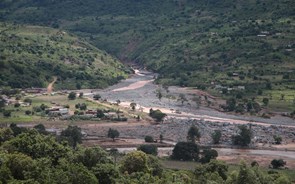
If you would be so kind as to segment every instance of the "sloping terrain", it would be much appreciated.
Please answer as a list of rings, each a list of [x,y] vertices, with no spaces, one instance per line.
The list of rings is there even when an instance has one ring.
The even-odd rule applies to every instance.
[[[92,88],[101,88],[116,83],[117,81],[126,77],[128,70],[116,59],[86,42],[66,32],[51,28],[36,26],[23,26],[0,23],[0,53],[1,57],[0,64],[0,86],[8,86],[13,88],[36,87],[45,87],[51,81],[53,76],[58,76],[57,87],[61,89]]]
[[[196,87],[200,89],[205,89],[214,95],[221,95],[225,97],[246,97],[250,99],[254,97],[275,99],[276,103],[269,101],[274,106],[288,110],[294,109],[295,77],[295,64],[294,60],[295,38],[295,7],[294,0],[250,0],[246,1],[234,0],[219,1],[215,0],[155,0],[149,1],[127,0],[110,0],[106,1],[86,0],[64,0],[60,1],[50,0],[23,0],[15,1],[5,0],[0,3],[0,17],[2,21],[51,26],[65,30],[85,39],[98,48],[106,51],[127,62],[132,61],[160,74],[157,82],[167,85],[175,85]],[[236,90],[239,86],[241,90]]]

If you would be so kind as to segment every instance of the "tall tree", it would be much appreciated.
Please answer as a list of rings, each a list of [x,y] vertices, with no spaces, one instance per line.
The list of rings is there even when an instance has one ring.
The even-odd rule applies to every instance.
[[[72,147],[73,145],[73,148],[76,148],[77,144],[82,142],[82,137],[81,128],[80,128],[76,126],[67,126],[69,127],[61,132],[61,136],[66,137],[69,142]]]
[[[213,144],[219,144],[220,140],[220,139],[222,135],[220,130],[215,130],[211,135]]]
[[[241,125],[237,128],[239,128],[239,132],[238,135],[234,135],[232,136],[232,140],[234,145],[247,146],[250,144],[252,135],[252,132],[250,128],[246,128],[248,127],[245,125]]]
[[[199,140],[201,136],[198,128],[194,125],[192,125],[188,131],[187,138],[187,140],[194,143]]]
[[[115,138],[119,137],[120,134],[118,130],[110,128],[108,131],[107,137],[114,139],[112,140],[115,141]]]

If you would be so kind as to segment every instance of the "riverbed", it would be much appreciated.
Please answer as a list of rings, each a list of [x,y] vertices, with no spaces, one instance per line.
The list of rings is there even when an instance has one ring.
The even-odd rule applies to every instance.
[[[234,115],[221,112],[211,108],[203,107],[198,108],[194,107],[193,102],[189,100],[193,96],[189,93],[193,93],[192,90],[184,88],[174,86],[169,88],[169,92],[167,93],[163,92],[163,89],[160,90],[167,95],[172,96],[177,98],[180,93],[186,93],[187,99],[190,101],[183,103],[183,104],[176,99],[170,99],[163,97],[161,100],[157,98],[157,92],[160,88],[159,85],[153,83],[156,74],[146,71],[142,71],[136,70],[135,74],[129,78],[124,80],[117,84],[105,89],[101,90],[94,90],[87,96],[91,96],[96,93],[100,94],[102,98],[107,100],[111,102],[121,101],[121,105],[127,107],[133,102],[137,104],[137,108],[142,110],[145,112],[149,112],[149,108],[158,109],[168,114],[170,117],[181,118],[201,119],[207,121],[222,122],[243,124],[247,124],[247,123],[282,125],[295,127],[295,121],[291,118],[279,116],[275,116],[268,119],[252,116]]]

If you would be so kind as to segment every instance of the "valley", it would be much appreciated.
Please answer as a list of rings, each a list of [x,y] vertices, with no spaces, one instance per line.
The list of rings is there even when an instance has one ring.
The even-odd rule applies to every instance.
[[[288,184],[295,183],[295,13],[294,0],[249,0],[245,1],[231,0],[151,0],[147,1],[131,0],[0,0],[0,183],[43,184],[184,184]]]

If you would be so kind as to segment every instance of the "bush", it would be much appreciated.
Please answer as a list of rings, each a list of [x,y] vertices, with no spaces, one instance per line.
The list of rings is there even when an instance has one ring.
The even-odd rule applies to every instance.
[[[71,100],[75,100],[76,98],[76,93],[75,92],[71,92],[68,96],[68,99]]]
[[[3,116],[6,117],[11,117],[11,111],[7,110],[4,110],[3,112]]]
[[[23,100],[25,101],[24,102],[31,104],[32,103],[32,99],[27,98]]]
[[[149,115],[153,118],[158,122],[159,122],[163,121],[164,117],[168,116],[164,113],[163,113],[159,110],[155,110],[155,111],[152,109],[150,109],[150,111]]]
[[[272,167],[275,169],[281,168],[282,167],[286,165],[286,162],[282,159],[273,159],[271,162]]]
[[[96,93],[93,97],[94,100],[99,100],[101,97],[101,95],[97,94]]]
[[[247,126],[246,125],[243,125],[239,126],[239,133],[238,135],[234,135],[232,136],[232,140],[234,145],[244,146],[248,146],[250,144],[252,135],[251,129],[247,128]]]
[[[202,155],[203,155],[201,159],[200,160],[201,163],[209,163],[211,159],[216,159],[218,156],[218,152],[214,149],[204,149]]]
[[[172,159],[178,160],[191,161],[191,160],[198,161],[199,157],[199,146],[196,144],[192,142],[178,142],[175,146],[172,153]]]
[[[16,108],[20,107],[20,104],[19,103],[15,103],[14,106]]]
[[[196,142],[196,140],[199,140],[201,136],[198,128],[194,125],[192,125],[188,131],[187,136],[187,140],[191,142]]]
[[[26,115],[30,115],[32,112],[30,110],[26,110],[25,113]]]
[[[149,142],[150,143],[154,142],[154,140],[152,136],[145,136],[145,142]]]
[[[220,130],[215,130],[213,134],[212,132],[212,136],[211,134],[213,144],[219,144],[220,140],[222,135]]]
[[[281,144],[282,140],[282,137],[280,136],[275,135],[273,137],[276,145],[277,144]]]
[[[118,130],[114,129],[111,129],[111,127],[108,131],[107,137],[114,139],[112,140],[115,141],[115,138],[119,137],[120,134]]]
[[[158,153],[158,150],[156,145],[141,145],[136,149],[139,151],[141,151],[147,154],[155,155],[155,157]]]

